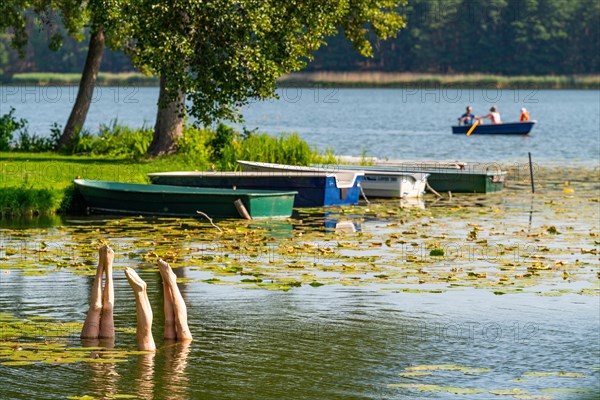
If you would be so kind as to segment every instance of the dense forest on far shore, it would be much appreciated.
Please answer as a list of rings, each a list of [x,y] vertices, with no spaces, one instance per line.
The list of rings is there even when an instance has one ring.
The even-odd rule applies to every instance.
[[[316,51],[315,60],[308,66],[307,71],[358,71],[362,70],[396,72],[423,72],[440,74],[473,73],[508,75],[562,75],[597,74],[600,70],[600,1],[596,0],[409,0],[404,12],[407,17],[407,27],[399,33],[396,39],[376,42],[374,58],[368,59],[358,57],[340,36],[328,40],[329,45]]]
[[[437,74],[478,73],[504,75],[569,75],[598,74],[600,70],[600,1],[594,0],[410,0],[402,10],[407,17],[407,27],[399,32],[397,38],[385,41],[375,41],[374,58],[362,58],[341,35],[326,39],[328,43],[315,53],[315,59],[308,64],[307,71],[370,71],[432,73]],[[6,80],[14,74],[26,72],[80,72],[86,57],[87,43],[67,38],[58,52],[48,49],[49,34],[31,23],[28,29],[31,39],[22,59],[10,46],[10,34],[0,33],[0,75]],[[128,72],[134,70],[126,55],[121,52],[106,50],[101,69],[106,72]]]

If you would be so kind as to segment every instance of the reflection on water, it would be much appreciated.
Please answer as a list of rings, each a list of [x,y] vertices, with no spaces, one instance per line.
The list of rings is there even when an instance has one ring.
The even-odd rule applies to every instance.
[[[354,233],[361,229],[359,225],[357,229],[357,225],[352,221],[345,220],[347,221],[339,221],[335,222],[335,224],[334,231],[337,232]]]
[[[43,229],[57,226],[64,222],[61,216],[53,215],[49,216],[45,215],[40,216],[25,217],[5,218],[0,218],[0,227],[7,229],[27,229],[36,228]]]
[[[350,215],[346,215],[336,212],[329,212],[323,214],[325,233],[351,233],[360,232],[361,230],[360,218]]]
[[[423,198],[408,198],[404,199],[400,199],[400,205],[402,208],[413,209],[425,209],[425,202]]]
[[[108,394],[117,393],[118,383],[120,375],[117,371],[117,363],[113,362],[90,362],[84,364],[83,369],[84,381],[87,385],[87,392],[91,395],[100,398],[104,397]],[[115,346],[114,339],[82,339],[81,344],[85,347],[103,347],[111,350]],[[102,352],[92,350],[89,355],[90,359],[100,360],[102,356]]]
[[[133,392],[137,396],[143,399],[154,399],[155,373],[155,362],[156,354],[152,352],[150,353],[137,356],[136,373],[136,377],[133,386]]]
[[[192,341],[185,341],[165,345],[162,351],[165,357],[165,373],[163,377],[165,380],[165,391],[170,394],[168,397],[175,400],[188,398],[186,394],[191,384],[186,371],[188,364],[188,357],[192,347]]]

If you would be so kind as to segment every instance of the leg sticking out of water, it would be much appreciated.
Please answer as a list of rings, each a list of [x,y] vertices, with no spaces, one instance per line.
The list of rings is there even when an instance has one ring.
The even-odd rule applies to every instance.
[[[112,314],[112,307],[114,300],[112,281],[112,262],[114,258],[114,252],[107,246],[102,246],[99,250],[99,261],[90,296],[90,304],[86,318],[81,333],[81,338],[86,339],[95,339],[99,337],[114,337],[114,330]],[[104,311],[102,295],[102,276],[105,270],[107,273],[107,280],[104,292],[105,297],[104,301],[107,307],[107,312]],[[107,306],[110,302],[110,307]]]
[[[156,348],[152,334],[152,322],[153,316],[146,289],[147,285],[137,274],[132,268],[126,268],[125,273],[128,281],[134,292],[136,303],[137,324],[136,335],[138,343],[138,349],[144,351],[154,351]]]
[[[104,286],[102,306],[102,312],[100,324],[99,338],[115,338],[113,313],[114,301],[114,289],[113,284],[112,269],[114,257],[114,252],[109,246],[103,246],[100,250],[100,258],[105,260],[104,266],[104,270],[106,274],[105,286]]]
[[[164,292],[165,332],[164,330],[165,339],[175,339],[181,341],[192,340],[192,336],[188,326],[187,317],[187,308],[176,282],[176,276],[169,264],[162,260],[158,260],[158,264],[163,282]]]

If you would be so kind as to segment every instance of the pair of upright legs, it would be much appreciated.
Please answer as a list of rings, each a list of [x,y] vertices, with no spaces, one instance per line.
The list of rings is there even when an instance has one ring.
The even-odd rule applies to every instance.
[[[185,303],[176,283],[176,277],[169,264],[162,260],[158,260],[158,265],[163,282],[164,292],[164,309],[165,319],[164,338],[170,340],[187,341],[193,339],[187,323],[187,309]],[[133,289],[136,301],[137,327],[136,333],[139,349],[151,351],[156,349],[151,330],[153,315],[147,293],[147,285],[137,274],[132,268],[126,268],[125,273],[130,285]]]
[[[114,257],[114,252],[109,246],[102,246],[99,250],[99,261],[95,277],[91,291],[90,306],[81,333],[81,339],[115,338],[114,329],[113,311],[114,303],[114,291],[112,273],[112,268]],[[106,275],[104,289],[102,287],[102,278],[104,274]]]
[[[114,338],[113,308],[114,304],[114,290],[112,276],[112,266],[114,258],[114,251],[107,246],[102,246],[99,251],[99,262],[95,278],[92,286],[89,310],[81,332],[81,339]],[[176,282],[176,276],[167,262],[159,259],[158,264],[162,279],[164,288],[165,339],[185,341],[193,339],[187,323],[187,309]],[[132,268],[126,268],[125,273],[129,283],[134,292],[136,303],[137,326],[136,333],[139,349],[152,351],[156,349],[152,333],[152,324],[153,314],[146,290],[147,285]],[[106,281],[102,290],[102,276],[106,272]]]

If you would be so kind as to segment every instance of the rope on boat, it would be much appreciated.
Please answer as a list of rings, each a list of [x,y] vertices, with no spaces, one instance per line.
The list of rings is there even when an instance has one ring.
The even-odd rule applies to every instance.
[[[428,190],[435,194],[438,198],[442,198],[443,196],[441,195],[430,186],[429,182],[426,182],[426,186]]]
[[[222,232],[222,229],[215,224],[213,222],[212,218],[211,218],[206,214],[203,212],[197,210],[196,212],[201,215],[205,217],[210,223],[212,226],[219,230],[219,232]]]
[[[370,203],[364,192],[362,185],[359,185],[360,191],[362,196],[366,202],[367,204],[371,204]]]

